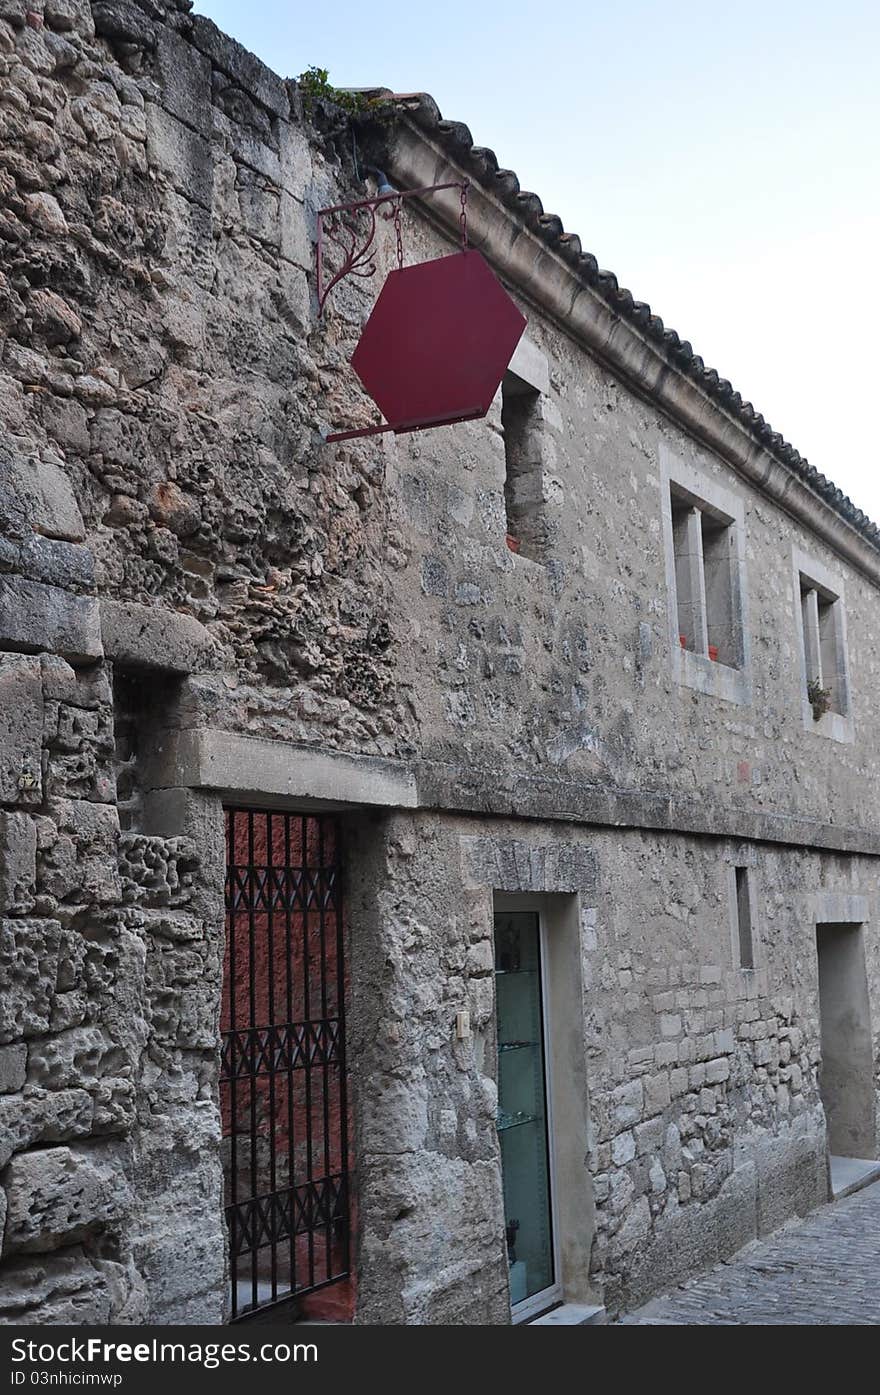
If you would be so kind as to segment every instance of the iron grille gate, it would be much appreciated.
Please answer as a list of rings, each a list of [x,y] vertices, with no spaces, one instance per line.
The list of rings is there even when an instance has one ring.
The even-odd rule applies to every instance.
[[[226,808],[226,940],[221,1020],[222,1050],[220,1083],[224,1158],[225,1210],[229,1234],[232,1321],[344,1279],[349,1273],[348,1145],[344,1037],[344,980],[339,829],[335,818],[238,808]]]

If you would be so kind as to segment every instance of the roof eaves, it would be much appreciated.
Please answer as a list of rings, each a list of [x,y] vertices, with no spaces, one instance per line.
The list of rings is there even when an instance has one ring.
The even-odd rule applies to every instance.
[[[486,186],[538,236],[574,267],[586,284],[595,290],[615,313],[637,325],[642,334],[661,346],[676,368],[698,382],[705,393],[734,417],[767,452],[798,477],[868,542],[880,552],[880,528],[837,487],[766,421],[729,381],[712,369],[674,329],[667,327],[647,302],[636,300],[628,289],[620,286],[614,273],[599,267],[596,257],[583,249],[579,235],[566,232],[560,216],[546,213],[539,195],[522,190],[516,172],[501,167],[493,150],[475,144],[467,124],[443,119],[436,101],[427,93],[394,94],[387,89],[369,89],[370,95],[387,102],[442,144],[449,155]]]

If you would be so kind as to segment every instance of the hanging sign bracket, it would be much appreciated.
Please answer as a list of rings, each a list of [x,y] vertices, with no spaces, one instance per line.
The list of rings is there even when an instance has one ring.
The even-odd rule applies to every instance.
[[[403,269],[403,252],[401,228],[401,213],[404,200],[458,188],[461,192],[460,233],[462,250],[467,250],[467,191],[470,183],[466,180],[444,183],[413,190],[389,192],[370,198],[320,209],[317,214],[317,287],[319,314],[323,314],[328,297],[335,286],[349,275],[364,278],[372,277],[376,271],[374,244],[377,230],[376,215],[394,223],[396,236],[398,269]],[[342,264],[336,272],[326,275],[325,252],[328,241],[342,253]],[[353,226],[362,212],[367,216],[367,229],[359,236]]]

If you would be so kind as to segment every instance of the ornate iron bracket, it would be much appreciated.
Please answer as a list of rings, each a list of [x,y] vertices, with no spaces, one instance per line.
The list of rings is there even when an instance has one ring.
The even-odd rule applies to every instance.
[[[385,220],[394,222],[397,239],[398,267],[403,267],[403,252],[400,223],[400,216],[404,200],[456,188],[461,192],[460,230],[462,251],[467,249],[467,200],[468,180],[445,183],[413,190],[398,191],[319,210],[317,214],[317,289],[319,314],[323,314],[328,297],[335,286],[348,276],[367,278],[375,274],[374,246],[377,229],[377,213]],[[342,253],[342,266],[325,281],[325,246],[329,241]],[[360,213],[366,214],[367,224],[364,234],[359,235],[355,227]],[[351,219],[345,220],[346,213],[353,215]]]

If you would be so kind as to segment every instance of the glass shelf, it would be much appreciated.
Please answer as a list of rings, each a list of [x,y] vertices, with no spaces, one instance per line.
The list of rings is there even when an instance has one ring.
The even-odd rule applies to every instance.
[[[521,975],[534,976],[538,971],[534,969],[504,970],[495,968],[495,976],[512,976]]]
[[[535,1049],[539,1043],[530,1041],[517,1041],[519,1042],[500,1043],[498,1047],[499,1054],[507,1052],[525,1049]]]
[[[538,1116],[533,1115],[529,1115],[521,1118],[512,1117],[501,1121],[496,1121],[496,1127],[498,1132],[500,1132],[527,1124],[539,1122]]]

